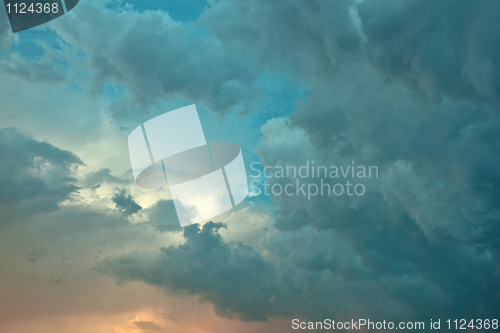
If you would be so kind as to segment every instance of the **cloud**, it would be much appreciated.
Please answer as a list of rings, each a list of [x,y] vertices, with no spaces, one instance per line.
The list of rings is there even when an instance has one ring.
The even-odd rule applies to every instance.
[[[218,314],[250,320],[297,316],[311,319],[367,317],[389,320],[426,320],[430,317],[493,316],[500,307],[498,275],[500,253],[498,243],[498,140],[499,119],[495,110],[494,82],[478,72],[475,84],[466,69],[467,57],[459,49],[470,44],[460,37],[473,26],[467,19],[463,32],[456,20],[458,14],[468,15],[462,7],[428,2],[398,4],[366,1],[358,5],[362,36],[357,31],[349,8],[355,8],[351,2],[336,3],[340,20],[331,20],[333,27],[324,27],[323,15],[331,17],[331,8],[305,8],[292,2],[275,2],[271,6],[247,5],[241,2],[216,2],[202,14],[210,32],[230,50],[264,66],[286,72],[310,91],[307,101],[297,103],[297,110],[290,115],[269,120],[261,129],[263,136],[257,151],[263,165],[304,165],[307,160],[326,165],[376,165],[380,171],[380,177],[366,180],[366,195],[359,197],[318,196],[309,201],[297,196],[273,197],[275,224],[254,248],[221,241],[219,234],[220,224],[207,224],[201,229],[195,226],[184,229],[185,244],[162,249],[159,255],[134,253],[104,260],[99,267],[100,272],[113,276],[119,281],[138,280],[170,290],[184,290],[214,304]],[[257,270],[250,281],[238,273],[247,271],[239,265]],[[416,18],[429,12],[435,13],[418,21],[409,18],[414,11]],[[489,57],[488,49],[479,48],[482,57]],[[235,19],[221,20],[231,12]],[[450,18],[450,23],[439,21],[440,17]],[[479,27],[491,26],[479,20]],[[271,184],[281,181],[271,178]]]
[[[121,185],[127,185],[134,182],[132,177],[126,178],[121,178],[116,176],[112,174],[111,170],[108,168],[103,168],[97,171],[88,173],[85,177],[81,182],[85,186],[97,186],[106,183],[106,184]]]
[[[132,198],[132,197],[126,190],[122,190],[118,192],[112,197],[112,201],[116,204],[116,208],[121,212],[126,215],[132,215],[136,213],[143,208]]]
[[[184,231],[186,243],[177,247],[163,248],[159,256],[134,253],[115,258],[108,258],[99,264],[98,271],[113,276],[119,281],[138,280],[170,290],[183,290],[213,304],[218,315],[246,320],[259,321],[278,316],[295,316],[317,320],[324,318],[349,319],[357,315],[388,320],[419,319],[424,320],[429,316],[465,315],[478,311],[487,316],[494,315],[498,302],[487,290],[498,288],[496,281],[486,278],[494,272],[486,257],[477,257],[473,250],[448,243],[430,246],[422,235],[407,237],[404,231],[396,230],[394,235],[386,235],[386,229],[378,232],[366,225],[369,230],[364,234],[361,242],[352,245],[345,234],[308,228],[295,232],[272,232],[263,240],[262,245],[267,254],[265,258],[250,247],[222,242],[217,232],[221,225],[208,223],[201,230],[195,226]],[[450,277],[451,272],[461,271],[461,276]],[[398,246],[392,241],[393,237],[401,237]],[[471,271],[465,272],[460,269],[464,264]]]
[[[48,84],[59,83],[63,81],[65,77],[65,73],[57,66],[54,60],[50,56],[44,55],[40,59],[30,60],[25,59],[18,53],[11,52],[0,59],[0,70],[6,75],[17,77],[28,82]]]
[[[134,321],[133,324],[138,328],[142,330],[155,331],[161,331],[164,329],[162,328],[154,323],[155,322],[147,321]]]
[[[269,3],[236,1],[213,2],[194,25],[182,25],[161,12],[102,9],[98,2],[82,3],[73,17],[57,19],[51,24],[65,42],[86,55],[91,76],[90,89],[100,94],[110,81],[127,87],[138,103],[122,115],[132,118],[157,99],[178,97],[208,106],[213,111],[225,113],[237,107],[246,108],[261,97],[256,81],[265,71],[284,73],[309,93],[307,100],[296,101],[294,113],[268,120],[261,128],[262,137],[257,151],[263,165],[303,165],[307,160],[326,165],[378,165],[380,177],[366,180],[366,194],[361,197],[273,197],[271,203],[274,228],[267,228],[270,217],[262,218],[264,228],[252,238],[252,246],[229,242],[221,223],[179,228],[171,201],[161,200],[142,211],[149,224],[131,225],[113,211],[84,206],[61,209],[38,217],[45,238],[97,234],[91,245],[103,247],[110,240],[116,247],[110,252],[99,252],[97,271],[120,281],[141,281],[177,295],[193,295],[214,305],[218,315],[252,321],[297,317],[310,319],[367,317],[383,320],[443,318],[493,317],[500,307],[498,272],[500,265],[498,200],[500,196],[499,137],[500,120],[497,111],[496,4],[458,2],[437,4],[429,1],[397,3],[367,0],[359,4],[349,1],[335,3],[279,1]],[[11,198],[18,204],[55,197],[56,207],[74,191],[71,169],[81,163],[70,153],[22,135],[20,140],[0,140],[4,151],[7,180],[18,184],[48,184],[38,192],[30,191]],[[84,184],[128,184],[104,168],[89,175]],[[128,192],[117,192],[114,199],[118,209],[130,213],[141,207]],[[15,142],[28,142],[65,156],[65,162],[25,144],[19,158]],[[38,167],[39,159],[57,165],[55,172]],[[23,263],[32,265],[25,259],[42,262],[40,258],[23,254]],[[261,206],[263,201],[249,199],[249,205]],[[60,276],[51,272],[44,275],[47,279]],[[89,247],[85,242],[75,244],[80,249]],[[158,234],[170,240],[166,246]],[[176,239],[182,229],[183,243]],[[112,229],[113,237],[101,229]],[[149,239],[160,239],[151,246]]]
[[[172,200],[159,200],[153,205],[144,211],[148,217],[148,222],[155,227],[155,229],[161,232],[178,232],[183,230],[180,225],[177,214],[174,204]]]
[[[473,250],[450,244],[428,245],[422,234],[408,238],[403,231],[395,230],[393,235],[387,235],[387,230],[375,231],[376,226],[363,225],[368,229],[361,242],[353,244],[345,234],[332,231],[318,231],[309,227],[296,232],[270,232],[261,243],[266,257],[250,247],[239,244],[223,242],[217,231],[224,225],[209,222],[201,229],[195,225],[184,229],[185,244],[164,248],[159,255],[134,252],[120,257],[104,259],[98,266],[98,271],[114,277],[120,282],[138,280],[173,291],[185,291],[213,304],[218,315],[229,317],[236,317],[244,320],[261,321],[276,316],[299,317],[319,320],[323,318],[349,319],[357,315],[388,320],[415,319],[424,319],[429,316],[445,316],[453,313],[463,315],[479,310],[486,315],[493,315],[497,302],[492,294],[486,297],[488,288],[495,288],[496,283],[492,280],[488,282],[483,278],[494,273],[485,256],[479,262]],[[461,277],[449,277],[449,271],[458,271],[463,264],[472,270],[467,273],[461,271]],[[398,247],[394,247],[393,236],[401,237]],[[470,301],[478,297],[482,298],[481,305]]]
[[[221,114],[229,113],[235,108],[244,111],[249,111],[256,98],[263,95],[263,91],[255,83],[260,73],[240,57],[230,54],[223,49],[218,41],[202,34],[194,26],[174,21],[166,12],[146,10],[141,13],[126,8],[104,9],[101,2],[83,2],[70,18],[50,22],[64,41],[73,47],[71,52],[82,52],[87,60],[88,72],[92,76],[88,87],[95,93],[103,93],[106,85],[111,82],[125,86],[142,109],[156,103],[159,98],[172,98],[177,96],[195,103],[202,103],[214,112]]]
[[[278,68],[282,71],[322,76],[329,75],[337,69],[343,57],[343,53],[353,53],[359,48],[361,40],[353,24],[349,11],[354,2],[349,0],[332,2],[316,1],[276,1],[272,3],[265,1],[235,1],[211,1],[209,9],[202,13],[201,18],[207,24],[208,30],[233,52],[243,54],[249,58],[270,68]]]
[[[251,247],[236,243],[226,244],[218,233],[218,229],[226,227],[220,223],[207,222],[201,230],[197,225],[185,227],[183,232],[186,242],[178,247],[172,247],[162,248],[160,255],[155,257],[139,253],[133,253],[117,258],[107,258],[98,267],[98,271],[116,277],[121,281],[132,280],[142,280],[147,283],[168,288],[172,290],[186,290],[191,293],[198,294],[202,301],[208,301],[214,304],[216,313],[229,317],[236,316],[244,320],[265,320],[272,307],[270,300],[274,292],[279,292],[280,287],[273,278],[274,267],[267,262],[256,252]]]
[[[41,142],[15,128],[1,128],[0,133],[0,164],[1,168],[0,187],[0,202],[3,206],[10,205],[23,205],[24,211],[30,213],[57,210],[60,203],[70,197],[79,188],[73,184],[77,181],[73,176],[74,171],[84,163],[74,154],[68,151],[62,150],[46,142]]]
[[[400,80],[436,100],[444,96],[462,99],[469,99],[497,101],[500,87],[500,75],[497,36],[500,22],[496,19],[500,11],[500,4],[487,1],[464,2],[464,1],[437,3],[433,1],[407,1],[403,3],[381,0],[368,0],[357,5],[362,25],[362,29],[367,41],[367,55],[373,65],[390,77]]]

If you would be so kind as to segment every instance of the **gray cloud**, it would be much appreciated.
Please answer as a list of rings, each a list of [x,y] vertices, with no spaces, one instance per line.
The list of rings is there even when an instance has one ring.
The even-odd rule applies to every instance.
[[[266,281],[273,281],[273,306],[259,315],[239,304],[236,310],[242,318],[261,319],[265,316],[287,316],[293,312],[309,318],[320,318],[330,315],[349,318],[354,312],[381,318],[427,318],[431,316],[493,316],[499,309],[497,272],[499,267],[498,228],[498,153],[497,144],[498,120],[494,107],[495,81],[477,72],[468,72],[468,55],[460,53],[462,47],[470,45],[466,39],[456,40],[451,36],[477,38],[462,31],[458,23],[443,27],[439,17],[456,17],[455,10],[464,14],[463,3],[456,10],[452,4],[437,4],[436,13],[421,19],[423,23],[417,25],[418,17],[429,11],[430,3],[371,5],[367,2],[360,5],[361,28],[368,41],[361,48],[340,48],[335,59],[342,59],[342,67],[328,66],[307,40],[296,45],[311,53],[302,57],[288,40],[305,32],[309,26],[315,26],[312,17],[292,20],[300,25],[284,30],[283,20],[271,20],[273,12],[294,5],[276,3],[271,9],[230,3],[218,3],[201,16],[212,25],[208,28],[231,50],[244,54],[272,68],[279,63],[312,90],[307,103],[298,104],[297,111],[289,118],[274,119],[261,128],[264,135],[258,152],[264,165],[289,164],[300,166],[306,159],[332,165],[350,165],[353,160],[358,164],[379,166],[381,178],[367,181],[367,194],[360,198],[319,197],[309,201],[296,197],[275,197],[277,230],[261,242],[266,263],[270,265]],[[138,256],[134,265],[106,271],[119,278],[137,279],[174,289],[179,288],[170,276],[155,279],[148,270],[133,275],[142,259]],[[220,313],[227,315],[230,302],[244,303],[240,295],[226,295],[224,299],[211,299]],[[479,53],[477,59],[494,57],[488,49],[474,46]],[[194,283],[184,287],[192,293],[203,295],[207,293]],[[233,10],[238,18],[227,21],[219,18]],[[329,302],[333,299],[342,300],[343,308]],[[329,32],[325,39],[333,39],[337,31]],[[318,67],[329,75],[315,75]],[[264,299],[253,308],[264,309]],[[314,241],[313,245],[304,251],[304,244]],[[110,267],[117,262],[111,260],[103,267]],[[450,96],[451,100],[441,100],[439,96]],[[497,73],[492,66],[487,72]],[[377,304],[384,304],[385,309],[378,308]]]
[[[118,192],[110,199],[116,204],[116,208],[121,212],[126,215],[132,215],[136,213],[143,208],[132,198],[132,197],[126,190],[122,190]]]
[[[103,261],[98,267],[99,272],[117,277],[120,281],[133,280],[142,280],[150,284],[166,287],[173,290],[186,290],[191,293],[198,294],[203,301],[209,301],[214,304],[216,312],[220,315],[230,316],[237,316],[245,320],[266,320],[269,311],[273,311],[270,300],[273,293],[278,292],[281,287],[277,285],[274,276],[275,268],[267,262],[252,248],[241,244],[226,244],[217,232],[224,224],[209,222],[200,230],[197,225],[185,227],[183,232],[186,242],[178,247],[162,248],[160,255],[155,257],[139,253],[133,253],[114,259],[109,258]]]
[[[270,68],[278,68],[282,71],[296,73],[321,76],[330,75],[336,70],[344,57],[343,53],[353,54],[360,46],[361,39],[353,24],[349,9],[356,2],[347,0],[329,2],[321,1],[276,1],[272,3],[265,1],[212,1],[210,8],[200,16],[208,24],[208,30],[233,52],[244,55]]]
[[[460,313],[465,317],[477,312],[491,315],[500,308],[499,295],[487,290],[499,290],[496,274],[500,265],[498,241],[498,210],[495,201],[498,196],[498,158],[498,136],[492,134],[492,128],[498,128],[498,118],[488,106],[479,107],[470,102],[448,102],[430,106],[424,101],[421,105],[410,90],[396,82],[388,82],[368,68],[349,69],[344,67],[346,77],[339,75],[326,86],[324,80],[316,84],[307,104],[299,106],[291,121],[284,119],[270,121],[261,129],[265,136],[258,151],[264,165],[302,165],[308,160],[327,165],[350,165],[352,160],[361,165],[377,165],[381,171],[380,178],[366,181],[367,193],[362,197],[316,197],[309,201],[299,197],[276,197],[272,199],[277,208],[275,228],[301,234],[305,228],[313,227],[319,230],[332,230],[348,242],[351,249],[366,269],[349,273],[365,287],[374,282],[398,305],[402,316],[425,318],[434,314],[444,317]],[[350,300],[357,298],[354,292],[345,296]],[[303,263],[316,262],[313,257]],[[391,308],[387,313],[397,313]],[[391,304],[385,300],[379,304]],[[482,278],[476,277],[479,270]]]
[[[74,184],[77,180],[72,177],[73,173],[83,162],[75,155],[68,151],[61,150],[48,143],[38,141],[14,128],[2,128],[0,132],[0,202],[3,206],[12,205],[23,205],[25,212],[50,211],[58,209],[58,205],[78,189]]]
[[[461,99],[497,100],[500,89],[500,79],[498,31],[500,27],[497,18],[500,12],[500,3],[488,1],[453,1],[438,3],[431,1],[408,1],[395,3],[391,1],[379,0],[368,0],[361,3],[358,7],[364,33],[367,39],[367,55],[371,62],[379,69],[389,76],[398,79],[437,100],[443,96],[448,96]]]
[[[436,4],[428,2],[392,3],[364,1],[360,6],[362,27],[367,39],[366,51],[369,62],[355,61],[343,64],[342,68],[329,78],[304,75],[311,92],[308,102],[298,105],[297,112],[288,119],[274,119],[261,128],[264,136],[258,151],[264,165],[300,165],[309,160],[328,165],[350,165],[352,160],[361,165],[377,165],[381,171],[381,178],[367,181],[367,193],[363,198],[319,197],[310,201],[285,196],[272,198],[277,207],[276,228],[300,234],[311,226],[319,230],[333,230],[346,240],[362,262],[373,271],[370,279],[359,272],[354,273],[355,279],[370,281],[375,278],[382,289],[415,317],[438,313],[443,316],[461,314],[466,317],[479,312],[491,315],[500,308],[499,287],[496,276],[500,263],[500,253],[498,245],[498,197],[499,181],[498,120],[495,109],[496,97],[475,86],[464,69],[468,60],[459,53],[469,43],[454,37],[481,38],[463,32],[473,28],[471,21],[457,21],[443,30],[441,24],[447,25],[446,18],[456,16],[458,11],[467,17],[476,15],[484,9],[464,9],[465,1],[454,9],[452,4]],[[487,15],[477,20],[476,25],[489,26]],[[496,91],[493,80],[481,83],[491,91]],[[493,56],[489,50],[478,47],[481,57]],[[440,45],[436,48],[426,47],[427,43]],[[482,271],[482,278],[477,278],[476,271]],[[354,292],[346,298],[356,299]],[[448,272],[461,272],[451,277]],[[455,52],[451,60],[445,57]]]
[[[143,330],[154,331],[159,331],[163,330],[162,328],[157,325],[153,322],[149,321],[134,321],[134,325],[138,328]]]
[[[367,193],[362,197],[317,197],[309,201],[299,197],[275,197],[276,230],[269,231],[257,248],[248,248],[244,259],[232,260],[239,256],[235,245],[220,242],[213,225],[206,225],[203,230],[185,229],[186,244],[166,249],[157,258],[136,253],[104,261],[100,270],[121,280],[138,280],[175,290],[183,289],[213,303],[219,314],[253,320],[284,316],[352,318],[353,314],[380,319],[426,319],[430,317],[493,316],[500,308],[498,273],[500,254],[498,244],[498,195],[499,183],[498,118],[496,108],[495,57],[490,46],[479,41],[477,31],[490,31],[495,38],[493,16],[477,14],[488,9],[461,1],[455,8],[453,3],[409,2],[400,4],[366,1],[358,6],[362,36],[358,35],[349,9],[353,3],[338,3],[337,14],[343,18],[332,22],[333,28],[322,26],[323,16],[332,17],[327,7],[314,14],[292,2],[247,6],[239,2],[214,3],[202,16],[211,32],[230,50],[268,67],[289,73],[311,91],[307,103],[298,103],[296,112],[289,117],[272,119],[260,129],[264,135],[258,152],[264,165],[300,165],[309,160],[328,165],[377,165],[381,177],[366,181]],[[246,297],[224,276],[214,279],[211,274],[224,266],[211,256],[201,264],[195,259],[206,258],[205,252],[229,262],[246,262],[248,256],[262,261],[261,276],[254,276],[252,283],[243,278],[239,288],[262,288],[256,298]],[[185,254],[203,246],[199,256]],[[233,20],[221,20],[234,12]],[[334,45],[334,52],[329,53],[327,45]],[[198,239],[186,234],[195,231]],[[211,251],[214,243],[220,252]]]
[[[79,5],[78,11],[74,11],[74,19],[56,20],[51,23],[59,35],[77,51],[85,54],[92,79],[89,88],[96,93],[102,93],[105,86],[111,82],[125,85],[142,108],[155,103],[158,98],[168,98],[176,96],[189,100],[194,103],[202,103],[216,113],[225,114],[236,108],[248,112],[256,97],[264,94],[255,83],[260,73],[241,58],[224,51],[217,40],[205,36],[199,37],[194,34],[194,26],[182,24],[171,19],[167,12],[155,11],[144,11],[140,13],[122,8],[112,9],[103,9],[98,2],[84,2]],[[127,15],[123,15],[122,10],[127,10]]]

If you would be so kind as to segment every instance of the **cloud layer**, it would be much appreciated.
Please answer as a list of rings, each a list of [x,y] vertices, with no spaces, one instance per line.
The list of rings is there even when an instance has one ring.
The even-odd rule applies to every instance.
[[[58,205],[78,189],[75,183],[76,179],[72,176],[78,166],[82,165],[82,161],[74,154],[68,151],[61,150],[47,142],[40,142],[15,128],[1,128],[0,133],[0,203],[5,207],[12,207],[12,205],[23,205],[23,212],[29,212],[50,211],[58,209]]]
[[[62,48],[47,46],[43,61],[38,65],[13,51],[2,58],[4,73],[30,84],[41,82],[61,85],[73,80],[97,98],[105,96],[111,100],[103,113],[137,124],[150,106],[162,101],[200,103],[218,116],[240,111],[258,113],[254,130],[262,135],[255,151],[263,165],[301,166],[310,160],[322,165],[376,165],[380,176],[365,180],[366,192],[364,196],[317,196],[308,201],[301,196],[248,197],[248,205],[205,225],[180,228],[171,199],[137,189],[129,177],[107,165],[96,165],[85,173],[75,173],[85,165],[77,155],[12,128],[0,129],[0,208],[13,222],[28,211],[47,245],[25,250],[25,264],[36,265],[71,243],[82,270],[93,272],[92,279],[110,277],[126,290],[128,281],[142,282],[179,297],[195,297],[214,306],[217,315],[247,321],[299,318],[306,320],[368,318],[375,320],[427,320],[431,318],[491,318],[499,313],[500,223],[500,160],[498,100],[498,4],[491,2],[451,2],[366,0],[359,3],[355,1],[212,1],[195,22],[177,22],[167,12],[147,10],[138,12],[126,6],[117,7],[98,1],[82,2],[72,13],[49,24]],[[274,77],[279,86],[301,87],[291,102],[286,95],[265,93]],[[40,276],[59,285],[67,281],[59,269],[70,260],[57,257],[58,269]],[[273,105],[285,105],[279,117],[258,109],[266,97]],[[158,321],[148,318],[134,320],[135,329],[159,330]],[[248,227],[237,224],[263,220],[260,232],[248,233]],[[232,120],[230,133],[237,141],[240,120]],[[11,43],[12,36],[0,29],[0,43]],[[65,61],[58,71],[50,72],[61,56]],[[270,178],[271,184],[293,180]]]

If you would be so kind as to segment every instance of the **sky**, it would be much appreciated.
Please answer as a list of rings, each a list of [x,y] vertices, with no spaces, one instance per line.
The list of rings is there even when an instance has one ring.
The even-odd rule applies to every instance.
[[[307,321],[366,319],[397,322],[457,319],[500,319],[500,77],[500,3],[491,1],[371,0],[305,1],[289,0],[165,1],[82,0],[72,11],[44,25],[13,34],[5,11],[0,9],[0,331],[13,333],[258,332],[291,332],[293,319]],[[252,164],[260,171],[315,163],[329,167],[377,166],[376,178],[345,177],[364,186],[364,195],[266,195],[252,190],[243,203],[207,222],[181,228],[169,192],[143,189],[134,184],[126,141],[133,128],[158,115],[193,103],[197,108],[207,141],[228,141],[241,146],[249,182],[255,179],[280,187],[297,180],[295,176],[258,178]],[[320,183],[319,177],[300,179],[307,189]],[[338,180],[324,179],[332,187]]]

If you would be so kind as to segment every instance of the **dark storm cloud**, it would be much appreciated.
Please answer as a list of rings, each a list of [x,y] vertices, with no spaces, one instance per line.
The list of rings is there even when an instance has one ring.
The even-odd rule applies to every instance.
[[[185,243],[178,247],[162,248],[160,255],[133,253],[116,258],[109,258],[101,262],[97,269],[101,273],[113,276],[120,282],[138,280],[170,290],[187,292],[199,296],[201,301],[210,301],[219,315],[247,320],[260,321],[277,316],[291,316],[318,320],[331,317],[348,319],[362,311],[362,315],[388,320],[407,319],[423,319],[452,314],[466,316],[479,312],[485,315],[494,315],[498,309],[496,299],[488,291],[498,287],[498,283],[484,277],[493,274],[493,269],[485,258],[478,262],[474,252],[452,244],[429,245],[421,233],[408,240],[404,231],[397,230],[388,235],[386,230],[377,230],[377,226],[367,223],[362,226],[368,230],[357,235],[363,239],[353,247],[348,240],[332,231],[320,231],[307,227],[298,232],[274,232],[264,239],[262,244],[266,257],[250,247],[235,243],[224,243],[217,231],[224,225],[209,222],[201,230],[195,225],[184,228]],[[395,237],[401,237],[399,244],[392,243]],[[450,276],[450,272],[460,272],[460,276]],[[470,269],[467,273],[460,268],[464,265]]]
[[[355,2],[350,0],[334,1],[275,1],[271,3],[267,1],[211,1],[211,8],[205,11],[201,17],[208,24],[208,30],[213,34],[225,45],[234,52],[243,54],[267,67],[274,68],[278,67],[287,72],[298,72],[302,74],[325,76],[332,73],[337,67],[343,52],[349,53],[354,52],[359,48],[361,39],[353,25],[349,9]]]
[[[136,213],[143,208],[133,199],[133,198],[126,190],[122,190],[118,192],[112,197],[112,201],[116,204],[116,208],[121,212],[126,215],[132,215]]]
[[[309,201],[299,197],[274,197],[276,223],[255,248],[223,241],[219,234],[220,224],[208,223],[201,229],[194,225],[183,229],[184,245],[163,248],[158,256],[136,252],[102,261],[97,270],[120,281],[138,280],[170,290],[187,292],[213,304],[219,315],[250,320],[298,316],[311,319],[364,317],[414,320],[440,317],[487,318],[499,313],[500,219],[498,204],[500,197],[500,119],[497,115],[498,73],[498,6],[495,2],[365,1],[359,5],[360,27],[356,27],[355,2],[346,1],[213,2],[200,18],[213,38],[195,36],[190,29],[159,12],[121,14],[90,3],[81,3],[75,20],[61,19],[51,23],[64,40],[85,53],[93,76],[90,88],[99,93],[110,80],[127,86],[140,104],[147,105],[162,97],[180,96],[193,102],[202,102],[215,112],[225,113],[237,105],[248,109],[259,94],[255,81],[261,74],[258,66],[286,72],[310,92],[307,103],[299,103],[293,116],[271,119],[261,130],[263,134],[258,152],[264,165],[289,164],[299,166],[309,159],[325,165],[378,165],[381,177],[366,181],[367,193],[362,197],[317,197]],[[26,205],[30,211],[58,209],[58,204],[76,190],[70,172],[82,162],[74,155],[11,129],[0,130],[0,200],[3,205]],[[58,211],[59,221],[45,221],[44,232],[62,235],[128,225],[115,215],[73,208]],[[172,201],[160,201],[144,211],[157,231],[180,232]],[[86,177],[88,187],[103,182],[123,185],[128,182],[103,169]],[[113,199],[119,209],[131,215],[141,208],[127,192],[118,192]],[[9,65],[20,75],[31,72],[11,59]],[[136,106],[123,114],[126,118],[142,110]]]
[[[381,171],[380,178],[363,181],[368,191],[363,197],[316,197],[309,201],[299,197],[276,196],[273,201],[277,206],[275,228],[300,234],[310,226],[320,230],[333,230],[348,243],[363,264],[371,270],[370,274],[353,273],[353,278],[366,284],[375,281],[390,298],[397,301],[415,317],[425,318],[433,313],[445,316],[460,314],[466,316],[476,313],[492,314],[500,308],[497,273],[499,267],[498,220],[499,161],[498,136],[498,118],[488,105],[479,107],[469,102],[447,102],[436,105],[420,104],[410,90],[396,82],[388,82],[368,68],[345,69],[345,76],[339,75],[327,85],[314,87],[308,105],[300,105],[292,121],[274,120],[262,127],[264,137],[258,151],[264,165],[288,164],[301,166],[308,160],[327,165],[351,165],[351,161],[364,165],[377,165]],[[356,299],[353,293],[346,298]]]
[[[386,82],[369,68],[364,68],[362,77],[358,70],[352,70],[325,87],[317,86],[310,96],[308,104],[298,106],[299,111],[291,117],[293,122],[271,122],[262,128],[266,138],[259,150],[263,163],[270,166],[279,163],[304,163],[308,159],[331,165],[350,165],[352,161],[364,165],[377,165],[381,171],[381,179],[370,180],[371,187],[384,199],[379,203],[375,198],[368,200],[360,200],[360,204],[370,206],[370,211],[363,218],[369,219],[384,206],[385,214],[384,221],[394,220],[394,214],[400,210],[409,214],[430,239],[451,237],[479,246],[478,240],[491,232],[494,220],[498,220],[497,206],[500,184],[499,158],[497,129],[500,121],[491,106],[477,106],[469,102],[444,102],[437,105],[419,104],[410,91],[397,83]],[[359,214],[341,199],[331,200],[323,198],[304,203],[297,199],[285,197],[275,199],[283,209],[278,211],[277,226],[286,230],[309,224],[322,228],[333,227],[342,220],[347,224],[351,214]],[[327,216],[324,211],[337,212],[337,223]],[[297,160],[295,151],[301,151],[302,162]],[[292,138],[296,142],[302,137],[298,144],[287,144]],[[488,247],[498,248],[493,242]],[[321,205],[329,205],[322,210]]]
[[[493,1],[465,1],[461,0],[440,2],[430,0],[397,2],[384,0],[369,0],[361,2],[358,7],[364,33],[367,39],[367,55],[371,62],[390,77],[403,80],[407,85],[422,91],[437,100],[444,95],[462,99],[497,100],[500,92],[500,42],[498,36],[500,25],[498,18],[500,11],[500,3]]]
[[[108,168],[103,168],[95,172],[92,172],[86,175],[82,182],[84,186],[94,187],[104,183],[108,184],[112,184],[123,185],[130,184],[134,182],[133,177],[128,178],[130,179],[118,177],[112,174],[111,170]]]
[[[14,128],[2,128],[0,132],[0,202],[3,206],[22,205],[25,212],[50,211],[58,209],[58,204],[78,189],[73,183],[77,181],[71,175],[82,162],[77,156],[68,151],[62,150],[46,142],[40,142]]]
[[[498,20],[496,3],[474,2],[392,2],[367,0],[359,5],[360,36],[357,31],[351,2],[274,2],[270,3],[216,2],[202,14],[210,32],[230,50],[269,68],[279,68],[311,91],[307,103],[297,103],[297,111],[289,117],[271,119],[261,130],[264,135],[258,152],[264,165],[289,164],[299,166],[309,160],[328,165],[377,165],[381,177],[365,181],[367,192],[363,197],[316,197],[311,200],[285,196],[274,198],[276,221],[275,228],[259,243],[260,247],[236,251],[238,245],[222,243],[212,223],[200,230],[195,227],[185,228],[186,244],[162,250],[159,258],[135,253],[103,262],[100,271],[122,280],[138,280],[175,290],[183,289],[213,303],[219,314],[253,320],[292,315],[315,319],[329,317],[349,319],[356,316],[386,319],[427,319],[431,317],[491,317],[500,311],[498,272],[500,265],[498,200],[500,193],[500,120],[496,113]],[[240,268],[239,263],[261,270],[250,282],[238,275],[222,274]],[[255,290],[261,287],[254,298],[239,290]]]
[[[437,3],[433,2],[389,2],[365,1],[360,6],[362,29],[367,39],[365,49],[369,64],[361,62],[344,63],[340,70],[329,78],[305,76],[311,91],[307,104],[299,104],[290,121],[271,121],[262,128],[265,137],[259,151],[263,163],[267,165],[305,163],[306,158],[328,165],[350,165],[353,160],[358,164],[377,165],[381,171],[381,178],[366,181],[368,190],[363,198],[340,198],[322,197],[309,201],[284,196],[273,199],[277,209],[276,228],[302,233],[302,228],[309,226],[322,230],[334,230],[347,240],[362,262],[374,270],[374,275],[385,292],[404,303],[414,315],[430,316],[433,311],[445,315],[484,313],[492,314],[500,308],[496,273],[500,265],[500,253],[498,243],[498,207],[500,166],[499,135],[499,119],[496,113],[496,70],[493,64],[482,75],[478,71],[496,58],[492,51],[499,32],[492,28],[498,23],[483,5],[466,2]],[[471,71],[467,65],[483,62]],[[428,94],[434,102],[422,98],[422,93]],[[490,31],[484,36],[476,31]],[[448,305],[443,299],[453,299]],[[474,61],[467,58],[474,53]],[[481,270],[481,279],[475,274]]]
[[[202,301],[208,301],[214,304],[216,312],[220,315],[231,316],[235,315],[245,320],[266,320],[269,311],[273,311],[270,300],[274,292],[279,294],[281,287],[275,282],[275,268],[267,262],[253,248],[240,244],[226,244],[217,231],[225,225],[208,222],[201,231],[197,225],[192,225],[184,228],[185,243],[178,247],[161,248],[161,255],[156,257],[138,253],[134,253],[114,259],[106,259],[99,265],[98,270],[103,273],[117,277],[120,281],[133,280],[142,280],[149,284],[165,287],[174,290],[186,290],[191,293],[199,295]]]
[[[53,21],[53,25],[60,36],[76,50],[85,54],[92,77],[89,88],[95,92],[102,93],[106,85],[111,82],[125,85],[132,94],[136,102],[143,108],[154,103],[160,98],[177,96],[189,100],[193,103],[202,103],[214,112],[222,114],[228,113],[235,107],[248,112],[256,97],[262,96],[263,92],[255,83],[260,73],[241,58],[225,51],[217,40],[204,35],[200,36],[196,35],[194,26],[182,24],[171,19],[167,12],[153,11],[145,11],[141,13],[129,10],[122,14],[122,9],[103,9],[98,2],[80,3],[77,11],[73,11],[74,19]]]

